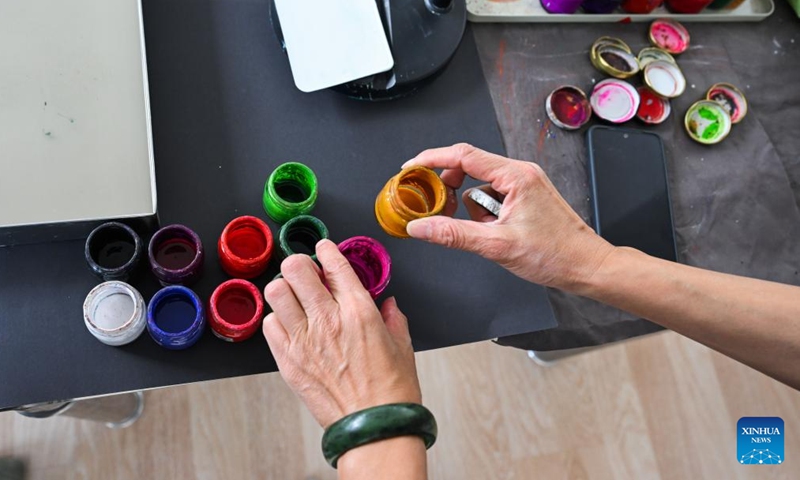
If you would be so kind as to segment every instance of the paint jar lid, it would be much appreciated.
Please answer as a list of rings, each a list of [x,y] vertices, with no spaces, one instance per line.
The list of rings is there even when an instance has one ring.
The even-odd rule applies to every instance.
[[[656,94],[648,87],[644,86],[640,86],[637,90],[640,96],[640,104],[636,115],[638,119],[647,124],[659,124],[665,121],[669,116],[671,112],[671,106],[669,100]]]
[[[560,128],[568,130],[574,130],[578,129],[584,125],[590,120],[592,113],[592,108],[587,96],[580,88],[570,85],[566,85],[557,88],[550,93],[546,99],[546,112],[553,124]]]
[[[596,84],[594,88],[590,99],[593,110],[600,118],[613,123],[622,123],[627,121],[634,117],[638,110],[640,102],[640,98],[636,89],[626,81],[614,79],[606,79]]]
[[[240,279],[231,279],[219,285],[212,294],[209,301],[209,324],[214,335],[223,340],[231,342],[237,342],[245,340],[253,336],[260,327],[264,314],[264,303],[261,293],[253,283]]]
[[[593,45],[590,51],[590,60],[595,67],[602,72],[614,77],[623,79],[628,78],[636,74],[641,70],[637,58],[632,53],[630,47],[619,39],[615,39],[611,37],[600,37]]]
[[[707,92],[706,99],[718,102],[730,114],[733,125],[741,122],[747,113],[748,109],[747,101],[744,95],[739,89],[732,85],[727,83],[718,83],[713,85]]]
[[[650,63],[657,60],[666,61],[677,65],[675,58],[671,54],[660,48],[654,47],[646,47],[640,51],[637,58],[641,69],[643,69]]]
[[[653,45],[664,50],[673,55],[682,53],[688,49],[690,42],[690,36],[688,31],[683,25],[676,21],[671,19],[656,19],[651,24],[649,28],[649,39]]]
[[[697,142],[708,145],[719,143],[730,133],[732,122],[730,116],[723,106],[715,101],[709,100],[700,100],[692,105],[687,111],[685,117],[685,128],[690,137]]]
[[[686,85],[686,80],[681,70],[676,64],[661,60],[651,61],[645,68],[643,76],[646,84],[649,87],[657,94],[666,98],[674,98],[679,96],[685,91]]]
[[[631,49],[623,40],[615,37],[601,36],[594,42],[592,46],[591,51],[595,51],[599,48],[605,46],[615,46],[629,53],[633,53]]]
[[[84,301],[83,308],[84,322],[90,333],[103,343],[113,346],[125,345],[136,340],[146,327],[146,307],[142,296],[135,288],[128,284],[120,281],[109,281],[100,284],[91,290]]]

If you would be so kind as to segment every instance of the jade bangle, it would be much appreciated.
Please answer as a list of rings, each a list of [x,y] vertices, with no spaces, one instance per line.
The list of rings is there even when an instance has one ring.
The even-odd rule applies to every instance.
[[[421,437],[425,444],[426,448],[430,448],[435,442],[437,434],[437,426],[434,416],[428,409],[421,405],[412,403],[395,403],[368,408],[351,414],[344,417],[328,427],[322,438],[322,449],[326,460],[332,467],[337,468],[338,459],[348,451],[357,447],[382,440],[401,436],[412,435]]]

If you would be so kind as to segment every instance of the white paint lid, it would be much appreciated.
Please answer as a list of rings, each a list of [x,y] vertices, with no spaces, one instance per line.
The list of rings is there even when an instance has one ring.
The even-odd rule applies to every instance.
[[[120,346],[134,341],[144,330],[146,326],[146,307],[142,295],[133,287],[126,283],[118,281],[109,281],[100,284],[90,291],[83,304],[84,322],[90,333],[103,343],[113,346]]]
[[[593,90],[590,101],[593,111],[601,118],[613,123],[623,123],[633,118],[636,114],[638,110],[640,99],[638,92],[632,85],[625,81],[616,79],[606,79],[596,84]]]
[[[647,64],[644,70],[644,79],[646,84],[657,94],[666,98],[674,98],[680,95],[684,92],[686,85],[686,80],[681,70],[676,64],[662,60],[656,60]]]

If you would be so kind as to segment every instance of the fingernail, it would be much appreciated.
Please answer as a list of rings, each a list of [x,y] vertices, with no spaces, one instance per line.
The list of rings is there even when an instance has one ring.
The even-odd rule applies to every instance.
[[[404,169],[408,167],[413,161],[413,159],[411,159],[407,161],[401,166],[401,169]]]
[[[332,243],[332,241],[328,239],[322,239],[316,244],[315,248],[318,248],[328,242]]]
[[[414,220],[409,222],[407,226],[407,232],[410,236],[418,239],[427,240],[431,238],[432,234],[432,228],[429,221],[422,220]]]

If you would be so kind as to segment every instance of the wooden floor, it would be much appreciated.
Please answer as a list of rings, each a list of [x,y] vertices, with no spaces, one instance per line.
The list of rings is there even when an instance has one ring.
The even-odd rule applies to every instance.
[[[418,362],[425,400],[439,420],[440,438],[429,454],[432,479],[798,479],[800,470],[800,394],[695,343],[669,332],[587,353],[546,368],[533,364],[524,352],[484,343],[420,354]],[[321,431],[275,374],[149,391],[144,416],[128,430],[112,431],[95,423],[65,418],[33,420],[10,413],[0,414],[0,456],[13,455],[28,459],[30,479],[278,479],[319,480],[335,478],[335,472],[326,466],[318,449]],[[736,421],[742,416],[780,416],[785,420],[787,461],[781,466],[742,466],[736,462]]]

